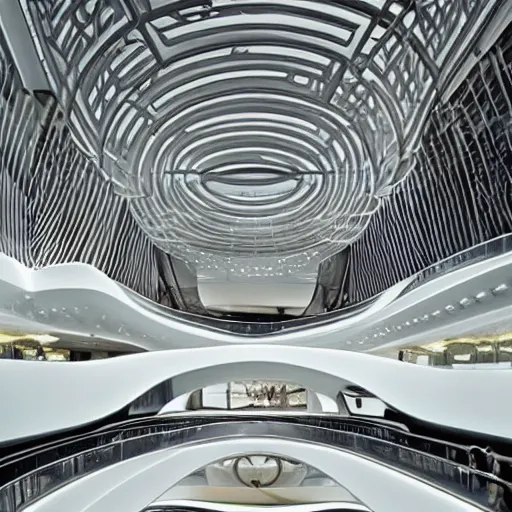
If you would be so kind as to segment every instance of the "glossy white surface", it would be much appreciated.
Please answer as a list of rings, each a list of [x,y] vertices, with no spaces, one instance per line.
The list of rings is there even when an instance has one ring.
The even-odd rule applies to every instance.
[[[56,335],[80,335],[84,337],[84,348],[101,340],[127,343],[139,348],[154,350],[215,346],[229,344],[265,343],[333,348],[362,352],[414,344],[481,331],[494,332],[497,328],[512,328],[512,300],[511,296],[512,254],[509,253],[464,267],[427,282],[402,296],[403,291],[414,278],[402,281],[385,292],[367,309],[350,317],[321,324],[259,336],[239,335],[199,324],[192,316],[188,320],[178,316],[171,310],[154,304],[122,287],[91,266],[80,264],[59,265],[36,271],[28,269],[13,259],[0,254],[0,306],[0,320],[5,329],[35,332],[49,332]]]
[[[89,512],[139,512],[185,476],[216,460],[231,456],[262,452],[296,460],[299,453],[301,461],[321,471],[347,489],[374,512],[477,512],[477,508],[412,478],[384,466],[342,451],[315,445],[279,439],[246,439],[212,441],[205,444],[166,450],[146,455],[112,466],[74,482],[27,508],[25,512],[54,512],[58,511]]]
[[[512,372],[508,370],[447,370],[410,364],[366,354],[334,350],[264,345],[252,345],[144,353],[110,359],[80,363],[58,363],[0,360],[0,389],[9,389],[2,403],[2,417],[9,418],[8,422],[0,422],[0,442],[67,429],[95,421],[123,408],[157,384],[172,378],[172,389],[176,397],[193,390],[217,383],[241,380],[278,380],[298,383],[334,399],[340,389],[349,383],[360,386],[395,408],[419,419],[451,427],[510,438],[512,421],[512,408],[502,406],[509,401],[509,391],[512,387]],[[33,399],[35,388],[39,396],[56,396],[58,400]]]

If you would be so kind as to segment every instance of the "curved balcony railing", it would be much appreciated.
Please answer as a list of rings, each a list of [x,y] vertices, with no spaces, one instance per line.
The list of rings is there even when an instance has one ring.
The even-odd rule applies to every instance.
[[[117,463],[158,450],[193,443],[200,443],[222,438],[243,437],[276,437],[316,443],[342,449],[393,467],[447,491],[479,506],[487,506],[493,498],[489,490],[492,486],[501,488],[500,497],[508,492],[508,484],[492,473],[476,468],[475,453],[483,458],[485,452],[458,445],[438,442],[389,428],[351,424],[340,430],[329,420],[310,419],[308,424],[297,418],[291,422],[286,419],[261,421],[231,420],[215,418],[207,425],[199,418],[173,423],[164,419],[135,423],[133,427],[115,428],[47,447],[40,452],[32,452],[19,459],[12,457],[0,465],[3,475],[10,474],[10,480],[0,488],[0,509],[4,512],[19,512],[32,503],[77,479]]]
[[[365,311],[375,303],[382,295],[382,292],[362,302],[350,305],[344,308],[309,317],[301,317],[288,320],[272,322],[244,322],[217,318],[177,311],[172,311],[172,315],[181,321],[195,325],[202,325],[212,329],[244,336],[261,336],[278,333],[287,330],[293,330],[326,325],[350,318]],[[449,273],[490,258],[499,256],[512,251],[512,234],[507,234],[470,248],[438,262],[417,273],[397,297],[402,297],[420,286]],[[146,307],[157,310],[159,314],[169,314],[167,308],[157,305],[138,295],[132,298]]]
[[[16,452],[0,460],[0,486],[8,482],[38,468],[55,462],[63,458],[73,456],[81,452],[94,449],[100,445],[141,435],[147,435],[153,432],[161,432],[215,423],[242,421],[269,421],[283,423],[308,425],[379,438],[394,444],[405,446],[440,457],[445,456],[447,444],[406,432],[402,429],[379,423],[377,419],[345,418],[333,416],[311,415],[301,415],[297,417],[290,415],[277,416],[259,413],[239,415],[235,414],[195,415],[176,417],[171,418],[167,416],[153,417],[131,420],[103,428],[94,432],[65,438],[27,449],[22,452]],[[467,466],[470,457],[467,450],[456,445],[449,445],[452,447],[449,459]]]
[[[414,278],[408,286],[401,292],[400,296],[403,296],[418,287],[437,278],[454,271],[485,260],[491,258],[503,255],[508,252],[512,251],[512,234],[507,234],[470,248],[460,252],[433,265],[416,274]]]

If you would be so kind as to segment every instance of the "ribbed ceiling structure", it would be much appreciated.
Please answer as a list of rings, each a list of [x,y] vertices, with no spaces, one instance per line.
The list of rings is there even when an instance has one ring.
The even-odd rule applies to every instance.
[[[3,211],[16,212],[2,224],[1,250],[31,268],[78,260],[93,265],[114,279],[149,298],[181,309],[205,312],[197,289],[203,282],[309,284],[310,314],[364,301],[437,261],[511,231],[508,122],[509,118],[510,59],[506,27],[511,13],[505,0],[314,0],[213,0],[206,2],[162,0],[114,0],[108,1],[20,0],[20,12],[28,29],[44,80],[30,84],[19,57],[11,54],[17,35],[5,24],[0,62],[2,167],[0,173]],[[318,287],[326,290],[319,299]]]

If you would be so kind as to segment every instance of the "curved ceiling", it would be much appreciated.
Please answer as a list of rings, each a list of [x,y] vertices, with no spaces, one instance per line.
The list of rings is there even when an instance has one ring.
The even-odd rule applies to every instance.
[[[467,233],[457,228],[458,215],[447,221],[448,208],[457,206],[457,189],[449,185],[476,171],[465,164],[459,175],[448,178],[444,202],[438,201],[440,182],[417,183],[452,152],[452,163],[458,162],[459,141],[432,150],[431,130],[449,130],[442,126],[444,105],[499,36],[511,15],[503,0],[410,1],[214,0],[207,2],[159,0],[126,0],[70,2],[63,0],[21,0],[19,13],[34,42],[33,62],[45,78],[34,78],[21,63],[20,34],[3,22],[4,52],[3,60],[4,126],[12,128],[21,118],[26,124],[24,131],[4,130],[2,145],[11,158],[3,161],[3,204],[17,212],[2,239],[2,251],[31,267],[71,261],[88,262],[145,296],[161,301],[164,294],[179,309],[255,312],[313,313],[366,299],[436,261],[508,231],[509,215],[502,214],[501,229],[486,233],[478,226]],[[353,256],[329,271],[321,285],[325,263],[350,250]],[[484,177],[465,191],[462,204],[469,205]],[[446,223],[452,228],[430,246],[430,232],[438,232]],[[335,299],[318,298],[319,288],[331,286]],[[508,61],[489,58],[490,65],[504,73]],[[48,89],[48,96],[27,96],[22,89]],[[490,172],[500,188],[507,177],[498,170]],[[464,130],[462,114],[451,123]],[[376,270],[383,263],[390,267],[387,273]],[[482,197],[475,208],[483,208],[486,201]],[[14,20],[16,7],[11,6],[9,16]],[[492,104],[481,108],[484,117]],[[452,105],[446,111],[457,117]]]

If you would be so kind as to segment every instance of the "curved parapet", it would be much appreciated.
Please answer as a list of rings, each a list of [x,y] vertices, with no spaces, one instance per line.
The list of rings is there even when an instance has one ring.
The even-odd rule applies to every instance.
[[[508,391],[512,385],[512,372],[491,370],[445,370],[408,364],[374,356],[334,350],[252,345],[141,354],[94,362],[62,364],[0,360],[0,384],[3,389],[10,389],[9,397],[2,402],[2,415],[10,420],[0,424],[0,442],[5,443],[62,431],[93,423],[114,413],[131,407],[144,413],[156,413],[172,399],[185,393],[208,385],[240,379],[264,379],[296,382],[334,399],[339,391],[352,384],[362,387],[393,408],[417,419],[447,427],[507,438],[512,424],[512,409],[500,406],[508,401]],[[33,400],[27,408],[27,398],[34,389],[46,396],[59,396],[59,401]],[[478,405],[486,403],[485,415]],[[69,408],[70,402],[78,405]]]
[[[78,335],[92,343],[109,342],[144,350],[178,349],[253,342],[335,348],[353,351],[367,351],[429,342],[433,340],[485,331],[492,332],[498,330],[510,313],[511,297],[512,254],[509,250],[510,237],[498,240],[506,251],[438,274],[420,273],[395,285],[370,303],[347,313],[339,312],[282,325],[276,324],[266,330],[256,323],[242,323],[214,320],[177,312],[151,302],[120,285],[92,266],[81,264],[65,264],[39,270],[32,270],[0,253],[0,317],[4,328],[24,332],[50,332],[58,336]],[[465,253],[459,257],[464,262]]]
[[[182,446],[177,449],[162,450],[113,465],[64,487],[26,508],[26,512],[53,512],[57,510],[73,510],[77,512],[103,512],[111,510],[122,510],[126,512],[140,512],[184,477],[219,459],[254,453],[267,453],[279,457],[295,459],[300,452],[300,461],[314,467],[347,489],[371,510],[378,512],[415,509],[419,512],[476,512],[479,508],[425,483],[375,462],[338,449],[289,440],[248,437],[244,439],[226,439],[212,441],[206,444]]]

